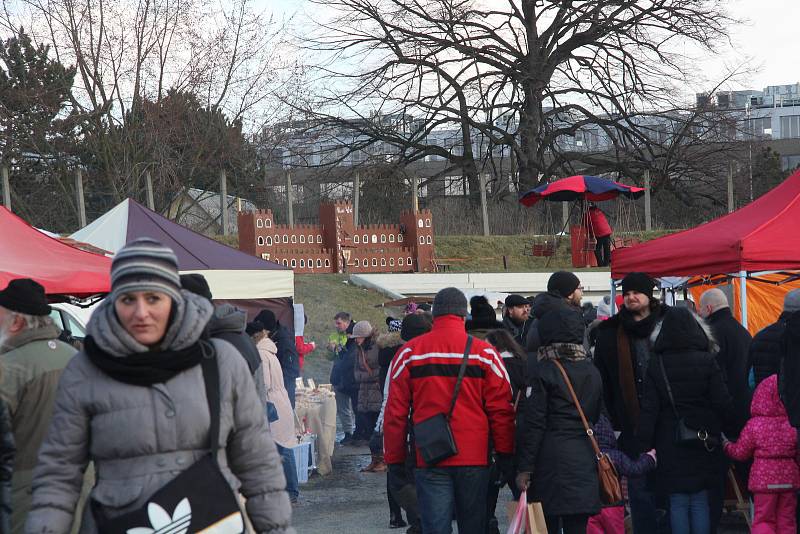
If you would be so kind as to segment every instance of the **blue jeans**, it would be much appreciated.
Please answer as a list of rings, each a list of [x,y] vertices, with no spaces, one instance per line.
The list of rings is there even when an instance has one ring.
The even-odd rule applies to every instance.
[[[294,453],[292,449],[282,447],[276,443],[277,448],[282,460],[282,464],[286,480],[286,490],[291,500],[296,500],[299,496],[299,486],[295,458]]]
[[[699,492],[691,494],[670,494],[670,509],[671,525],[673,534],[706,534],[710,533],[709,498],[708,491],[704,490]]]
[[[486,529],[486,504],[489,475],[489,467],[455,466],[436,468],[418,468],[415,472],[417,496],[421,518],[423,534],[451,534],[454,510],[459,534],[484,534]]]

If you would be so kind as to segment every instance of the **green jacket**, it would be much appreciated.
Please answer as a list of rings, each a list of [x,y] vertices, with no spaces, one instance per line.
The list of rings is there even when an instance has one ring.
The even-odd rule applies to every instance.
[[[328,342],[336,345],[336,348],[332,351],[328,351],[328,359],[332,361],[336,359],[341,351],[342,351],[348,340],[347,333],[335,331],[328,336]]]
[[[2,365],[2,378],[0,382],[0,395],[7,403],[11,417],[12,428],[17,448],[12,481],[12,533],[23,533],[24,522],[30,507],[32,471],[36,464],[39,448],[47,433],[51,417],[59,379],[66,364],[77,352],[75,348],[58,340],[59,330],[54,325],[42,328],[24,331],[8,340],[0,349],[0,361]]]

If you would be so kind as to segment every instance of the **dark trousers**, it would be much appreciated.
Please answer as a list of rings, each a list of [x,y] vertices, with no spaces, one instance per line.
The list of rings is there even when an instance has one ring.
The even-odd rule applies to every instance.
[[[639,477],[628,477],[628,493],[634,534],[654,534],[669,533],[668,518],[664,510],[659,510],[655,492],[649,488],[646,475]]]
[[[417,494],[415,484],[415,455],[410,455],[406,460],[402,476],[399,476],[390,469],[387,473],[387,483],[391,498],[395,500],[406,513],[406,518],[409,525],[421,531]]]
[[[398,519],[402,519],[402,511],[400,506],[393,494],[390,487],[388,473],[387,474],[387,498],[389,507],[390,515],[390,520]]]
[[[589,518],[589,515],[583,514],[577,515],[545,516],[545,520],[547,525],[548,534],[559,534],[561,531],[564,534],[585,534]]]
[[[284,374],[284,385],[286,390],[293,410],[295,409],[295,400],[296,386],[295,377],[291,377]]]
[[[611,236],[597,237],[596,240],[595,255],[596,257],[598,266],[609,266],[611,259]]]
[[[372,437],[379,413],[380,412],[362,412],[358,411],[356,414],[356,427],[354,435],[354,438],[361,440],[368,440]]]
[[[456,466],[436,468],[418,468],[415,472],[416,484],[423,534],[452,534],[452,521],[454,510],[459,534],[484,534],[486,527],[486,500],[489,474],[488,467]]]
[[[299,486],[294,451],[291,449],[283,447],[276,443],[279,454],[281,455],[282,465],[286,480],[286,490],[291,500],[296,500],[299,496]]]

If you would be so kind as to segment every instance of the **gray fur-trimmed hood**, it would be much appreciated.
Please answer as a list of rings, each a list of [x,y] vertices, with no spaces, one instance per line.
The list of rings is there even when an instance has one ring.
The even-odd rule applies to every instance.
[[[685,308],[670,307],[664,316],[656,325],[650,337],[655,352],[659,353],[694,350],[714,353],[718,352],[719,347],[707,322],[695,313]]]

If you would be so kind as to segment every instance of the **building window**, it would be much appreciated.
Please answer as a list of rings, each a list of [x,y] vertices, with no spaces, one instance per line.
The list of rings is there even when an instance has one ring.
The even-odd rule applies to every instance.
[[[359,267],[360,263],[359,259],[357,258],[355,258],[354,261],[354,265],[355,267]]]
[[[287,259],[283,259],[282,262],[283,266],[289,267],[288,266],[288,261]]]
[[[264,239],[262,236],[258,236],[257,238],[257,242],[258,246],[264,246]]]
[[[397,240],[399,243],[403,242],[403,236],[402,234],[398,234],[397,239]]]
[[[272,228],[271,219],[266,219],[265,218],[264,223],[265,228]]]
[[[268,246],[272,246],[273,242],[272,238],[271,236],[267,236],[266,241],[266,245]]]
[[[432,245],[432,238],[429,234],[426,238],[426,243],[430,245],[431,243]]]
[[[377,260],[378,259],[373,257],[372,260],[372,265],[373,267],[377,267],[378,263]]]
[[[381,243],[386,243],[387,241],[386,235],[385,234],[381,234],[380,241],[381,239]]]
[[[293,243],[293,244],[297,242],[297,237],[296,235],[292,235],[291,238],[291,243]]]
[[[300,243],[305,244],[305,235],[300,235]]]
[[[322,238],[321,234],[318,234],[317,237],[317,243],[320,244],[323,242],[322,239]]]
[[[425,226],[427,227],[431,227],[431,220],[432,219],[428,218],[426,219],[425,220]]]
[[[382,267],[386,267],[387,263],[386,264],[386,260],[383,256],[381,259],[381,265]]]
[[[317,259],[316,262],[316,266],[317,268],[321,268],[322,266],[322,261],[321,259]]]
[[[389,241],[390,243],[394,243],[395,241],[395,236],[394,234],[390,234],[389,237]]]
[[[283,243],[288,243],[288,235],[284,234],[283,237]]]
[[[395,260],[392,256],[392,258],[390,258],[389,263],[390,266],[393,267],[395,266]]]
[[[353,236],[353,239],[354,243],[359,244],[360,242],[360,238],[357,234]]]
[[[300,261],[300,268],[305,268],[305,260],[301,258]]]
[[[295,259],[292,259],[291,262],[291,266],[292,268],[296,268],[297,264]]]
[[[409,256],[407,259],[407,264],[410,268],[413,265],[412,260],[411,256],[410,258]]]
[[[372,234],[372,236],[371,243],[376,244],[378,243],[378,238],[376,234]]]
[[[269,260],[270,258],[270,254],[266,253],[262,253],[261,257],[265,260]]]
[[[423,219],[419,219],[418,222],[418,227],[423,229],[424,225]]]
[[[330,267],[330,259],[325,259],[325,266],[326,268]]]
[[[365,234],[364,233],[363,238],[362,242],[365,244],[368,244],[369,242],[369,238],[367,234]]]
[[[398,265],[400,266],[404,266],[404,260],[402,257],[398,259]]]
[[[276,234],[275,234],[274,238],[274,242],[277,244],[281,242],[280,235]]]
[[[789,116],[784,116],[780,117],[780,129],[781,127],[780,137],[784,139],[793,138],[800,138],[800,115],[793,115]]]
[[[313,244],[314,242],[314,237],[313,235],[309,235],[308,238],[308,242],[309,244]]]
[[[259,228],[263,228],[263,220],[261,219],[256,219],[256,227]]]
[[[419,236],[419,244],[425,244],[425,237],[423,236]]]

